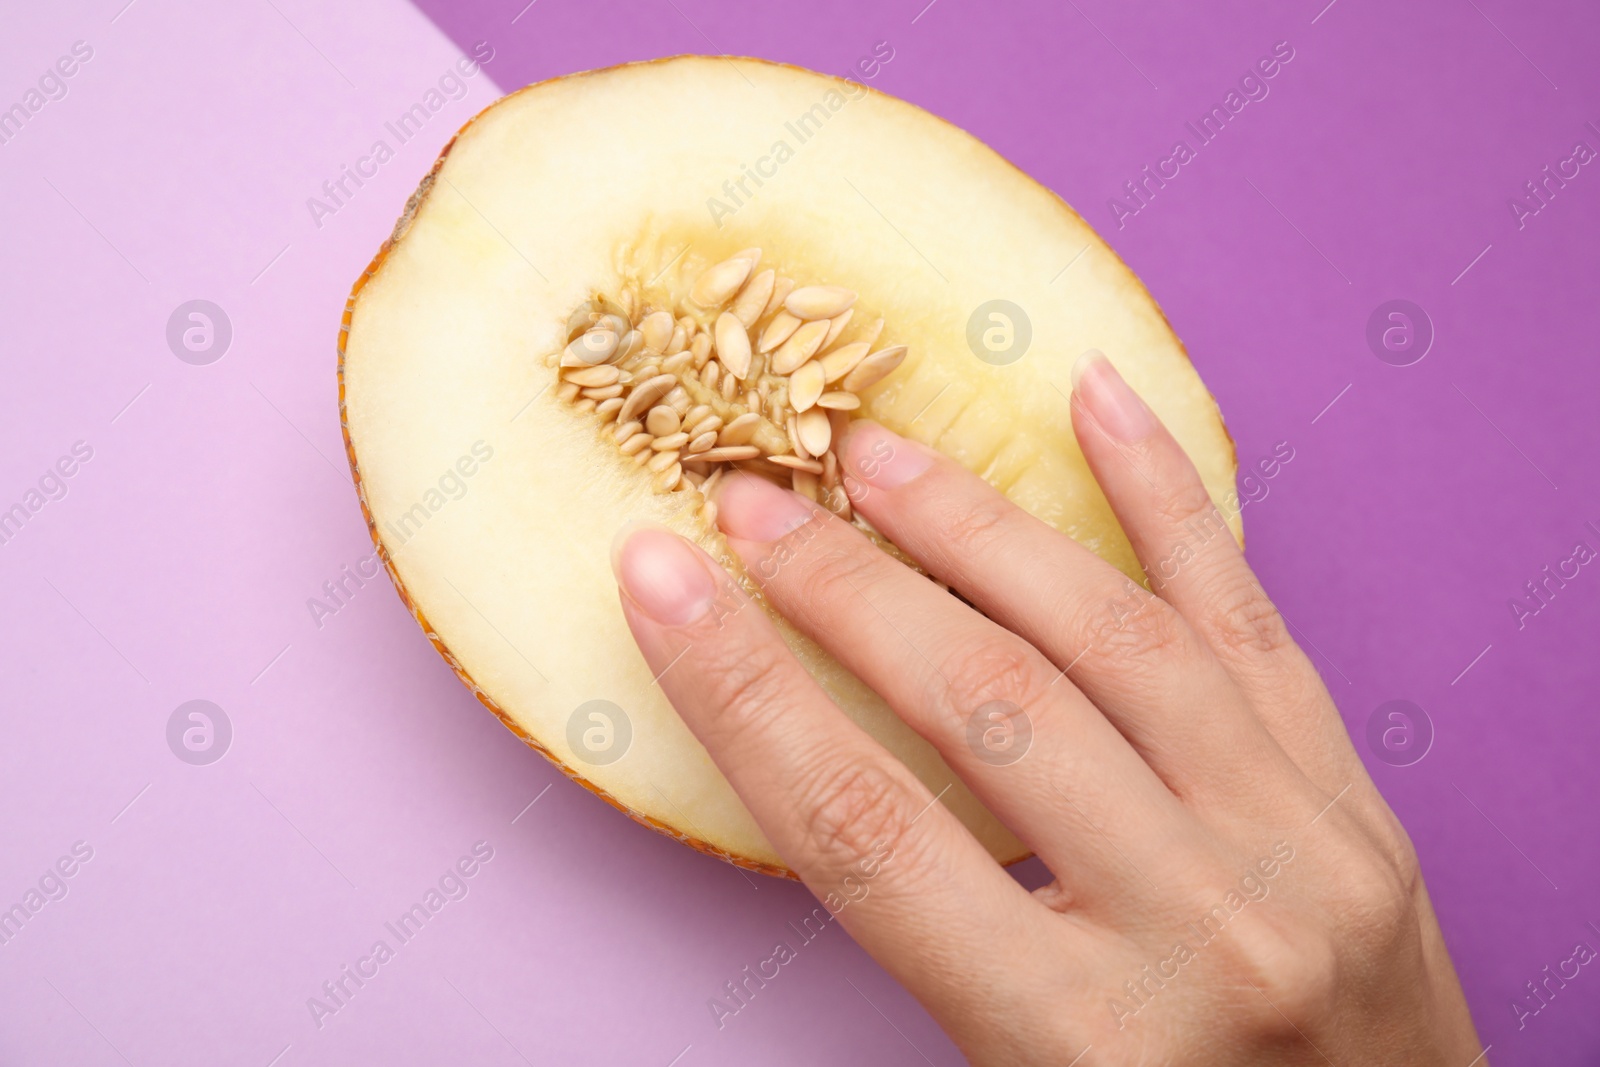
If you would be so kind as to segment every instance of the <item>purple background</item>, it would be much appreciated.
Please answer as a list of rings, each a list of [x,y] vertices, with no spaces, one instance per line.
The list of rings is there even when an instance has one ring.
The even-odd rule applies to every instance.
[[[1588,566],[1520,630],[1507,602],[1581,539],[1600,549],[1596,343],[1600,168],[1591,162],[1520,230],[1507,201],[1581,139],[1600,149],[1600,21],[1592,4],[1490,0],[1180,3],[809,3],[803,8],[689,0],[426,3],[264,0],[225,5],[101,1],[12,7],[0,46],[0,107],[10,107],[79,39],[95,54],[0,152],[1,509],[19,501],[77,440],[94,455],[0,552],[3,619],[0,908],[17,901],[78,840],[93,856],[0,952],[0,1064],[671,1063],[960,1063],[936,1025],[837,929],[829,929],[720,1032],[705,1003],[811,908],[803,889],[724,867],[630,823],[528,752],[456,683],[382,579],[316,626],[306,601],[371,551],[340,450],[332,348],[346,292],[454,128],[506,88],[592,66],[683,52],[749,53],[842,74],[884,40],[895,55],[871,83],[966,127],[1079,208],[1147,281],[1219,399],[1246,465],[1286,440],[1296,455],[1245,514],[1252,560],[1322,671],[1379,783],[1412,833],[1485,1042],[1496,1064],[1582,1064],[1600,1057],[1600,974],[1589,967],[1519,1032],[1509,1003],[1580,940],[1600,948],[1600,807],[1594,803],[1600,567]],[[305,1004],[480,839],[495,849],[463,900],[450,904],[319,1031]],[[1269,88],[1120,230],[1106,202],[1282,40],[1296,51]],[[480,38],[495,59],[335,215],[316,223],[305,205]],[[209,367],[180,363],[164,340],[168,315],[194,297],[216,301],[233,322],[232,348]],[[200,768],[175,759],[164,734],[174,708],[197,697],[224,707],[235,734],[224,759]],[[1425,308],[1437,336],[1422,362],[1395,368],[1368,350],[1367,318],[1393,297]],[[1437,734],[1421,763],[1387,767],[1364,740],[1371,712],[1391,698],[1417,702]]]

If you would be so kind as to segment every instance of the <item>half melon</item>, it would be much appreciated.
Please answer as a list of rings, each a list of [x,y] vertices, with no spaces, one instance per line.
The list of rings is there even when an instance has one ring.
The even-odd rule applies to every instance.
[[[554,79],[508,95],[475,117],[445,149],[350,297],[339,342],[341,411],[347,449],[367,522],[393,582],[434,645],[481,702],[566,773],[641,823],[748,869],[789,873],[750,815],[658,687],[625,627],[607,557],[616,532],[631,521],[657,522],[696,541],[757,593],[716,529],[705,489],[720,469],[747,468],[804,492],[855,522],[831,446],[850,418],[869,417],[954,457],[1019,504],[1143,582],[1139,566],[1073,440],[1069,401],[1071,364],[1087,348],[1103,350],[1185,446],[1238,536],[1233,449],[1214,404],[1162,314],[1138,280],[1075,212],[973,137],[909,104],[848,81],[762,60],[684,56]],[[776,620],[795,653],[845,713],[904,762],[1002,863],[1022,858],[1025,849],[876,695],[780,618]]]

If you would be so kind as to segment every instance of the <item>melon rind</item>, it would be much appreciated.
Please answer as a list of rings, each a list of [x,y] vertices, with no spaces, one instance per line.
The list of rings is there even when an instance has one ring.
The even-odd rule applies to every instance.
[[[635,471],[595,469],[583,492],[595,500],[593,529],[543,534],[553,571],[519,592],[515,569],[504,563],[521,535],[541,524],[539,455],[580,457],[586,417],[559,408],[551,390],[532,400],[561,316],[529,323],[526,337],[473,338],[472,329],[544,274],[545,304],[570,309],[606,272],[569,280],[547,259],[543,273],[517,245],[537,230],[501,232],[516,213],[489,164],[540,130],[540,94],[549,94],[558,113],[633,99],[661,104],[667,88],[704,101],[739,90],[746,79],[775,98],[775,115],[841,89],[840,80],[761,60],[685,56],[569,76],[523,88],[479,112],[445,147],[347,300],[339,341],[340,413],[345,446],[369,532],[400,597],[455,674],[508,728],[575,780],[639,823],[748,870],[792,877],[709,757],[653,685],[618,611],[606,556],[617,515],[659,522],[697,540],[742,578],[720,535],[698,523],[677,496],[652,497]],[[1012,498],[1138,578],[1138,565],[1073,443],[1065,400],[1072,357],[1091,344],[1103,347],[1188,449],[1219,505],[1233,488],[1234,451],[1216,408],[1156,304],[1131,272],[1072,210],[969,135],[899,100],[860,86],[844,107],[852,121],[912,129],[905,144],[928,154],[918,167],[980,174],[1000,201],[950,226],[982,225],[986,215],[1037,231],[1016,255],[1038,256],[1042,283],[1081,248],[1057,307],[1047,285],[1018,296],[1035,308],[1036,342],[1061,348],[1004,369],[981,366],[958,342],[975,291],[947,299],[930,273],[899,263],[890,282],[852,276],[860,259],[843,239],[837,258],[805,231],[829,220],[795,208],[795,193],[768,196],[782,217],[755,198],[718,231],[695,202],[701,234],[681,204],[641,206],[640,239],[612,264],[615,276],[665,258],[679,235],[701,241],[661,284],[678,283],[723,255],[766,240],[775,265],[804,281],[855,284],[890,322],[884,339],[913,344],[908,366],[869,392],[867,410],[898,431],[934,444],[1004,488]],[[796,653],[848,715],[898,755],[956,813],[1002,863],[1024,858],[1027,850],[973,798],[928,744],[817,646],[775,618]],[[478,485],[405,544],[394,544],[393,517],[470,441],[427,449],[427,433],[461,415],[463,404],[521,422],[498,467],[484,463]],[[429,395],[441,408],[431,415],[406,393],[411,377],[389,390],[376,372],[386,358],[414,360],[417,375],[437,370],[426,360],[471,359],[505,345],[527,387],[519,395],[459,394],[442,378]],[[618,765],[591,768],[573,756],[562,727],[571,708],[596,695],[630,708],[635,745]],[[900,219],[919,240],[918,259],[946,256],[945,285],[967,289],[959,238]],[[416,336],[477,301],[480,316],[457,320],[466,355],[410,351]],[[484,546],[504,549],[479,587],[462,590],[433,559],[465,558]],[[562,674],[587,636],[610,652],[616,667],[570,683]],[[504,635],[540,632],[556,645],[542,670]],[[787,164],[794,185],[828,170],[826,153]],[[448,266],[483,270],[478,285],[451,292]],[[406,453],[407,463],[363,467],[362,448],[378,455]],[[864,186],[883,173],[869,157],[851,171]],[[573,627],[528,616],[541,609],[571,614]],[[711,123],[708,139],[741,139]],[[1237,508],[1223,508],[1239,537]],[[988,423],[1029,428],[993,433]]]

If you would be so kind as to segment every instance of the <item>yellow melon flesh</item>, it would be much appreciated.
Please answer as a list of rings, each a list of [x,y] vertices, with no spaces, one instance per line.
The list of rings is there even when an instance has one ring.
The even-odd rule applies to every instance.
[[[1234,455],[1214,403],[1159,310],[1132,273],[1070,208],[971,136],[906,103],[820,74],[756,60],[683,57],[556,79],[509,95],[478,116],[453,140],[351,297],[341,341],[340,380],[345,437],[369,524],[399,590],[440,651],[483,703],[565,771],[637,819],[739,865],[781,874],[786,869],[735,794],[652,680],[621,616],[607,554],[617,529],[634,520],[655,521],[694,539],[737,571],[718,532],[702,520],[697,492],[652,493],[649,476],[602,436],[600,420],[560,400],[550,356],[566,346],[569,317],[589,300],[635,287],[645,302],[677,307],[705,269],[748,247],[799,284],[842,285],[859,293],[853,323],[885,319],[883,342],[909,346],[905,364],[866,394],[859,413],[953,456],[1017,502],[1138,578],[1138,565],[1073,441],[1068,402],[1070,365],[1087,348],[1102,349],[1183,443],[1219,504],[1233,489]],[[1025,850],[963,787],[931,747],[833,659],[779,620],[794,651],[844,710],[922,778],[946,804],[1001,862],[1020,858]],[[967,339],[973,311],[998,299],[1022,308],[1032,335],[1025,355],[1002,366],[979,358]],[[633,736],[623,757],[597,765],[569,743],[568,721],[578,707],[598,698],[623,709]]]

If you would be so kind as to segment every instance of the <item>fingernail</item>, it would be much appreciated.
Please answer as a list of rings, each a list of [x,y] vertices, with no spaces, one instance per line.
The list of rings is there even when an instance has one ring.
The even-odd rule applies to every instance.
[[[622,530],[613,551],[614,573],[625,594],[650,618],[663,625],[678,626],[694,621],[709,609],[716,595],[716,585],[704,564],[687,542],[667,530],[649,526],[639,526]]]
[[[872,487],[887,490],[899,487],[927,470],[933,464],[934,454],[926,447],[897,435],[877,423],[866,420],[858,420],[853,423],[844,445],[846,473],[862,480]]]
[[[1074,393],[1093,417],[1111,437],[1127,442],[1142,440],[1155,431],[1156,423],[1149,409],[1099,350],[1091,349],[1082,354],[1073,366],[1071,377]]]
[[[812,519],[817,507],[797,494],[781,488],[761,477],[749,474],[735,474],[721,480],[714,493],[718,514],[717,523],[724,533],[736,539],[766,543],[777,541]]]

